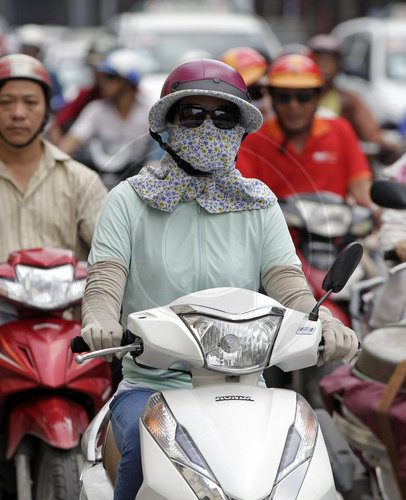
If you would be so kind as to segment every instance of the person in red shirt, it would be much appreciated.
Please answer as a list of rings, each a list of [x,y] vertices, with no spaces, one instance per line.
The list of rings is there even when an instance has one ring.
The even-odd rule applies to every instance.
[[[320,70],[314,60],[302,54],[289,54],[278,57],[269,68],[268,76],[274,116],[265,122],[259,131],[246,137],[239,151],[236,165],[244,177],[250,177],[259,179],[269,186],[279,199],[289,195],[308,192],[327,191],[338,194],[344,198],[350,196],[358,204],[375,210],[369,192],[372,179],[372,173],[368,163],[360,148],[357,137],[350,124],[343,118],[325,118],[317,115],[316,111],[324,81]]]

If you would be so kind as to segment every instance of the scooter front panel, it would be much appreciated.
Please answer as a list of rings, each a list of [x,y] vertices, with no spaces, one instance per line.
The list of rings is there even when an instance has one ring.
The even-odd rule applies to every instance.
[[[230,383],[214,387],[201,387],[193,389],[163,391],[164,397],[178,423],[186,429],[224,491],[229,497],[250,500],[257,500],[270,494],[278,469],[288,431],[295,418],[296,402],[296,394],[292,391],[254,387]],[[156,454],[160,455],[159,460],[162,464],[162,474],[164,468],[176,473],[180,482],[186,483],[170,461],[153,440],[154,455],[149,449],[144,451],[145,470],[156,470]],[[142,436],[148,434],[143,443],[152,440],[147,430],[143,427]],[[168,481],[166,492],[172,487],[172,483]],[[279,412],[283,406],[283,415]]]

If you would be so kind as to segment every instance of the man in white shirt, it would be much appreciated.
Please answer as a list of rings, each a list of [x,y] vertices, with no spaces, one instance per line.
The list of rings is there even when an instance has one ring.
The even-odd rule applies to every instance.
[[[128,49],[118,49],[109,53],[98,68],[100,75],[100,91],[103,98],[88,104],[83,110],[68,132],[62,139],[59,146],[68,154],[73,154],[81,147],[85,146],[92,166],[101,176],[108,188],[112,187],[122,179],[138,173],[150,148],[151,142],[148,125],[148,114],[151,102],[137,89],[140,78],[138,58],[134,52]]]

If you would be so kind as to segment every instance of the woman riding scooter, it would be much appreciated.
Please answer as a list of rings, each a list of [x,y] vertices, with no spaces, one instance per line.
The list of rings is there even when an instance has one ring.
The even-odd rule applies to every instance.
[[[243,137],[261,127],[262,119],[260,111],[252,105],[243,79],[235,69],[219,61],[203,59],[185,62],[174,69],[164,83],[160,99],[152,107],[149,116],[151,134],[166,152],[159,167],[145,166],[139,174],[122,182],[109,193],[99,218],[88,263],[88,276],[83,307],[83,323],[82,336],[92,350],[120,345],[123,330],[126,326],[128,313],[166,304],[185,294],[211,287],[230,286],[258,290],[261,282],[267,293],[284,305],[308,312],[316,303],[308,287],[281,211],[272,192],[261,181],[243,178],[235,168],[236,157]],[[138,421],[147,399],[156,391],[164,388],[191,387],[190,377],[178,365],[169,371],[147,369],[135,364],[130,354],[123,358],[123,380],[110,406],[113,434],[122,457],[115,486],[115,498],[133,500],[142,482]],[[334,318],[326,308],[322,308],[321,317],[325,347],[320,364],[331,358],[349,362],[357,350],[356,334]],[[163,142],[159,134],[166,131],[168,135],[167,143]]]

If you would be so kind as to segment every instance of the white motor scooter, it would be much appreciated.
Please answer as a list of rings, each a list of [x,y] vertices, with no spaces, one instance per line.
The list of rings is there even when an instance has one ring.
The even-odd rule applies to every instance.
[[[161,391],[151,396],[143,412],[140,424],[142,461],[144,481],[135,499],[149,499],[268,500],[295,499],[300,500],[337,499],[336,491],[327,451],[316,415],[303,397],[291,390],[267,388],[259,382],[261,372],[268,366],[276,365],[288,372],[317,364],[322,325],[318,319],[318,306],[330,293],[340,291],[359,262],[362,255],[362,245],[353,242],[340,255],[326,276],[324,285],[327,293],[309,315],[284,307],[272,298],[246,289],[230,288],[216,288],[189,294],[166,306],[129,314],[128,329],[136,334],[136,340],[131,345],[87,353],[76,358],[79,363],[95,357],[124,350],[132,352],[136,362],[144,366],[166,369],[181,362],[192,375],[193,388]],[[103,439],[108,419],[108,404],[89,426],[82,440],[82,449],[86,461],[82,474],[81,500],[112,499],[114,481],[120,456],[112,441],[110,430]],[[80,346],[71,346],[77,352]]]

